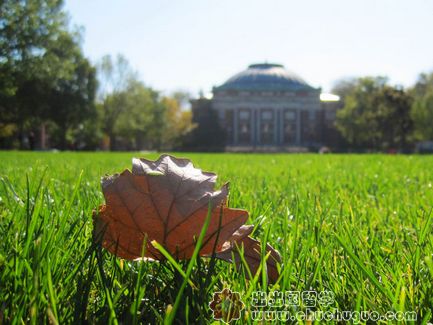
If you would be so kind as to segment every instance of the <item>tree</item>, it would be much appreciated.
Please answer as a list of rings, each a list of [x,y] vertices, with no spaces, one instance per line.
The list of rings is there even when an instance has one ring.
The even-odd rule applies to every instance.
[[[181,146],[183,139],[193,127],[191,120],[191,112],[182,110],[179,102],[176,98],[168,96],[160,97],[159,93],[151,88],[145,87],[141,81],[130,81],[130,85],[124,91],[111,94],[107,96],[102,107],[101,105],[103,115],[106,109],[109,113],[117,112],[117,117],[112,125],[111,139],[115,140],[111,149],[114,150],[119,148],[132,150],[153,149],[159,150],[177,148]],[[121,105],[121,108],[116,109],[115,105]]]
[[[182,103],[187,102],[188,94],[181,92],[177,92],[170,96],[161,96],[160,93],[151,88],[146,86],[138,79],[137,74],[130,66],[129,62],[122,55],[118,55],[114,60],[109,56],[104,56],[98,65],[98,73],[100,77],[99,102],[100,114],[104,131],[108,136],[111,150],[122,149],[138,150],[145,149],[170,149],[181,145],[183,136],[192,129],[191,116],[190,112],[182,109]]]
[[[24,133],[50,121],[57,122],[62,130],[61,134],[66,134],[69,128],[77,126],[77,121],[86,119],[91,110],[95,88],[95,73],[89,62],[84,58],[79,47],[80,39],[80,33],[68,31],[68,23],[66,14],[62,10],[64,1],[58,0],[47,0],[19,1],[5,0],[0,3],[0,114],[1,118],[0,124],[14,124],[21,139]],[[63,138],[59,142],[61,146],[65,148],[65,142]]]
[[[419,77],[417,82],[410,92],[414,98],[414,102],[411,111],[411,116],[414,122],[414,139],[423,141],[428,140],[433,140],[433,73],[428,74],[421,74]]]
[[[63,149],[67,147],[67,141],[66,136],[68,131],[78,127],[83,124],[87,120],[96,120],[96,112],[94,103],[97,85],[96,78],[96,69],[82,56],[81,51],[74,39],[68,34],[63,34],[61,38],[56,42],[55,48],[48,50],[55,52],[55,56],[63,61],[63,65],[69,65],[70,71],[68,75],[58,79],[56,86],[52,88],[49,97],[49,109],[48,118],[55,122],[59,126],[60,132],[60,136],[58,140],[59,147]]]
[[[161,99],[161,104],[164,110],[164,121],[160,136],[161,140],[160,146],[164,149],[169,149],[178,148],[182,145],[185,138],[195,127],[192,122],[192,115],[190,110],[187,111],[182,109],[182,104],[181,100],[186,97],[182,96],[177,92],[171,97],[166,96]]]
[[[115,136],[123,140],[124,144],[129,149],[137,150],[146,149],[150,147],[149,135],[151,134],[151,130],[155,128],[153,117],[153,113],[158,105],[158,93],[152,89],[144,86],[143,82],[137,81],[131,81],[129,86],[124,92],[116,94],[123,99],[123,107],[114,126],[114,132]]]
[[[160,97],[152,113],[152,125],[147,135],[149,141],[152,149],[161,150],[168,150],[183,147],[185,141],[188,134],[193,130],[195,126],[192,122],[192,117],[191,110],[185,107],[189,97],[188,93],[178,91],[166,96]]]
[[[386,78],[381,77],[371,78],[368,77],[359,79],[350,86],[345,88],[344,107],[337,114],[337,127],[348,142],[360,148],[384,149],[395,148],[406,149],[412,130],[412,122],[410,116],[411,98],[402,88],[388,86]]]
[[[414,122],[415,128],[415,139],[420,140],[433,140],[433,92],[430,92],[421,98],[416,99],[412,107],[411,114]]]
[[[138,82],[137,73],[130,67],[129,63],[125,57],[119,54],[114,61],[110,55],[104,56],[97,65],[99,83],[98,96],[99,107],[101,112],[101,117],[103,121],[103,130],[109,138],[109,145],[111,150],[115,149],[116,145],[116,125],[120,116],[125,110],[127,99],[128,89],[133,84]]]
[[[138,80],[138,73],[132,69],[128,60],[122,54],[118,54],[115,59],[108,55],[103,56],[97,65],[99,85],[98,90],[98,100],[103,101],[106,96],[113,93],[121,92],[127,89],[130,85],[130,83]]]
[[[379,126],[381,130],[381,148],[398,148],[407,151],[413,131],[413,122],[410,116],[410,112],[412,104],[412,99],[402,87],[393,87],[386,85],[377,96]]]
[[[416,98],[422,97],[428,93],[433,91],[433,72],[429,73],[422,73],[420,74],[416,83],[413,87],[409,90],[412,95]]]
[[[341,100],[344,100],[353,90],[356,86],[358,82],[358,78],[342,78],[344,79],[337,80],[334,85],[331,91],[331,93],[332,93],[339,96]]]

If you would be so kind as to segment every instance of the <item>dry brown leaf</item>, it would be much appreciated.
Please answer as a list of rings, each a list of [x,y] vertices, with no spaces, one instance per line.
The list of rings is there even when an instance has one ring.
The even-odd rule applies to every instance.
[[[248,218],[248,212],[244,210],[227,208],[228,185],[226,184],[218,191],[214,190],[217,176],[213,173],[203,172],[193,166],[190,160],[177,158],[167,155],[163,155],[156,161],[134,158],[132,172],[128,170],[102,179],[102,189],[106,202],[94,216],[94,231],[106,249],[117,256],[127,259],[149,258],[158,260],[163,258],[162,254],[151,245],[151,241],[156,240],[171,254],[179,259],[190,259],[194,250],[196,238],[199,236],[208,212],[209,203],[211,207],[211,219],[200,252],[200,256],[210,256],[213,252],[226,254],[235,247],[235,242],[240,241],[244,243],[246,255],[261,258],[254,252],[255,247],[246,237],[251,231],[251,226],[243,226]],[[251,269],[254,270],[255,259],[251,259]]]

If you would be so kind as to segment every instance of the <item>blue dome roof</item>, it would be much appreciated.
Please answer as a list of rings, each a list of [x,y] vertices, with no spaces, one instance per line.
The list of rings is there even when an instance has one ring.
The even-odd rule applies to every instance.
[[[310,90],[315,89],[310,86],[301,78],[295,74],[285,69],[283,65],[264,63],[262,64],[252,64],[245,70],[235,75],[229,79],[222,85],[216,88],[216,90],[272,90],[270,91],[279,90]]]

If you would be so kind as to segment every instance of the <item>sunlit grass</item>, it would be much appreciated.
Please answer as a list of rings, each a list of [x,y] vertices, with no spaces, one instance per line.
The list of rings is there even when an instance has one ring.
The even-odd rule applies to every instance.
[[[252,237],[265,239],[281,252],[283,259],[282,275],[276,285],[269,285],[259,273],[253,280],[246,280],[246,270],[237,271],[234,265],[208,259],[197,259],[185,285],[185,277],[169,262],[131,262],[118,259],[92,242],[92,213],[103,201],[99,183],[101,176],[131,168],[131,158],[141,154],[123,153],[34,153],[0,152],[0,323],[118,323],[158,323],[170,318],[176,301],[176,319],[178,323],[208,323],[213,317],[208,305],[214,292],[227,288],[239,292],[246,307],[239,323],[251,322],[251,296],[254,291],[291,290],[331,290],[335,295],[335,303],[328,308],[355,311],[416,311],[419,322],[432,319],[433,287],[433,157],[422,156],[344,155],[288,155],[178,154],[192,159],[196,166],[219,174],[219,184],[230,181],[230,206],[247,209],[250,213],[249,223],[256,225]],[[178,263],[187,273],[188,261]],[[182,299],[176,299],[183,289]],[[157,158],[156,153],[147,158]]]

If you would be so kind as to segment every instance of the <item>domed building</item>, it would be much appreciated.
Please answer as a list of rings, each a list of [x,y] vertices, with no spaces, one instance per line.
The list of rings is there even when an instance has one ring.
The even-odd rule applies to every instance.
[[[262,63],[250,65],[247,69],[235,75],[219,86],[213,88],[213,98],[207,100],[203,98],[191,102],[195,122],[198,123],[208,116],[224,130],[226,150],[237,151],[289,151],[294,148],[307,147],[317,147],[326,144],[324,132],[327,127],[332,127],[335,117],[335,106],[323,105],[320,99],[322,89],[313,87],[295,73],[289,71],[279,64]]]

